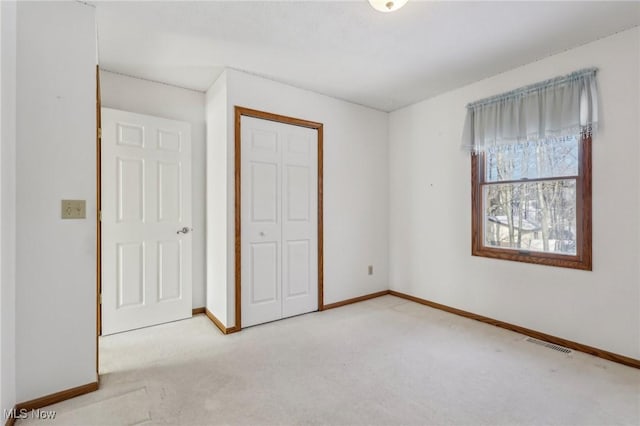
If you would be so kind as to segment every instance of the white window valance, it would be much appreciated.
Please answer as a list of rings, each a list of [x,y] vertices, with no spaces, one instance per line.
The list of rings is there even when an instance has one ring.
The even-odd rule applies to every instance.
[[[528,86],[503,94],[474,102],[468,105],[462,145],[466,151],[479,152],[490,146],[567,137],[585,133],[590,133],[596,129],[598,118],[598,100],[596,82],[596,68],[590,68]]]

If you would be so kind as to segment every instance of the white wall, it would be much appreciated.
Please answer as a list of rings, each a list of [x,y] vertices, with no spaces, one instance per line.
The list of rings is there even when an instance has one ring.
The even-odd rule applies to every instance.
[[[192,131],[192,182],[193,242],[193,289],[192,304],[193,308],[205,306],[205,182],[205,97],[204,93],[104,71],[100,71],[100,77],[102,106],[112,108],[171,119],[190,122]]]
[[[16,98],[16,2],[2,1],[0,5],[1,52],[0,65],[0,135],[1,140],[0,151],[0,409],[4,415],[4,410],[13,408],[16,402],[15,369],[15,233],[15,184],[16,115],[15,117]],[[4,424],[6,419],[0,414],[0,423]]]
[[[96,213],[95,68],[96,64],[95,9],[79,2],[19,2],[17,9],[17,223],[16,347],[17,398],[20,402],[96,381],[96,303]],[[86,199],[87,218],[83,220],[60,220],[60,199]]]
[[[640,358],[640,280],[639,261],[640,173],[639,128],[640,32],[635,28],[507,72],[391,113],[390,118],[390,280],[391,289],[635,358]],[[588,272],[475,257],[471,256],[470,159],[460,148],[466,103],[589,66],[599,67],[598,80],[601,102],[601,127],[593,142],[593,272]]]
[[[234,187],[233,164],[234,128],[234,105],[324,123],[324,302],[327,304],[383,290],[388,289],[388,117],[386,113],[367,108],[234,70],[225,71],[227,98],[227,161],[226,165],[227,187],[227,317],[219,318],[229,326],[234,325],[235,318],[234,263]],[[374,275],[367,275],[367,265],[374,265]]]
[[[228,257],[232,256],[232,252],[227,253],[227,238],[233,238],[232,234],[228,235],[227,203],[228,181],[228,164],[227,114],[227,87],[226,72],[223,72],[207,92],[206,110],[207,126],[207,196],[207,299],[206,303],[207,309],[222,321],[226,321],[227,315],[227,263]]]

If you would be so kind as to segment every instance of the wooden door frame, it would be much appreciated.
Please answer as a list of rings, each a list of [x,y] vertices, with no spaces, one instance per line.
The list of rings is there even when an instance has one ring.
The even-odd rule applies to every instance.
[[[99,382],[99,337],[101,334],[101,274],[102,266],[101,259],[102,243],[101,239],[102,235],[101,224],[101,148],[101,102],[100,79],[100,72],[99,65],[96,65],[96,168],[96,231],[97,235],[96,244],[96,374]]]
[[[317,193],[317,206],[318,282],[318,311],[324,310],[323,286],[323,169],[323,124],[316,122],[270,113],[239,106],[235,106],[235,163],[234,167],[235,185],[235,320],[234,331],[238,331],[242,328],[241,321],[241,120],[243,116],[250,117],[317,130],[317,162],[318,170]]]

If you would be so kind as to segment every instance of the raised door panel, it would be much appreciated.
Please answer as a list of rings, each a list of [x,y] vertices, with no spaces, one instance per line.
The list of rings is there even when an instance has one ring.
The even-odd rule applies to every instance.
[[[286,221],[304,222],[308,223],[310,219],[310,198],[311,194],[310,181],[310,171],[308,166],[288,165],[285,170],[286,200]]]
[[[275,130],[260,128],[249,129],[250,135],[250,141],[249,148],[252,153],[256,155],[264,154],[268,153],[273,154],[278,154],[278,134]]]
[[[158,149],[165,151],[174,152],[178,153],[182,151],[182,136],[180,132],[171,130],[163,129],[158,129],[157,135],[158,145]]]
[[[263,243],[255,243],[251,244],[251,257],[249,261],[251,266],[251,274],[248,278],[250,297],[250,304],[255,305],[275,302],[279,300],[279,291],[280,283],[278,269],[279,259],[277,242],[267,242]]]
[[[145,163],[143,159],[134,159],[117,157],[116,161],[117,167],[117,189],[115,206],[117,213],[117,221],[121,223],[142,223],[145,219]]]
[[[311,271],[310,244],[310,240],[298,240],[296,241],[286,241],[286,263],[287,267],[286,272],[286,280],[288,284],[286,289],[286,293],[285,297],[288,299],[294,297],[308,296],[310,294],[311,282],[310,269]]]
[[[117,145],[124,146],[140,148],[144,148],[145,144],[145,129],[144,125],[129,124],[127,123],[119,122],[116,123],[117,133]]]
[[[117,250],[117,263],[116,267],[117,287],[117,304],[116,309],[129,308],[127,307],[141,306],[145,304],[145,247],[143,242],[129,242],[116,244]]]
[[[254,224],[276,224],[278,221],[278,163],[251,162],[249,189],[251,196],[249,208],[251,212],[251,222]]]
[[[158,241],[158,298],[159,302],[177,300],[182,297],[183,280],[182,267],[183,262],[182,249],[182,241],[171,240],[167,241]]]
[[[181,174],[182,176],[181,164],[178,162],[168,162],[160,161],[157,163],[158,171],[158,180],[157,184],[158,192],[158,222],[171,222],[175,223],[181,221],[182,193]]]

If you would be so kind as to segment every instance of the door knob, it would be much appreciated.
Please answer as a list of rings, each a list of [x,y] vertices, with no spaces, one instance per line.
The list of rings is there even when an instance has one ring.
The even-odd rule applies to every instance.
[[[259,236],[260,235],[261,236],[265,236],[265,233],[264,232],[260,232]]]
[[[177,231],[177,234],[184,233],[182,234],[186,234],[193,230],[193,228],[190,228],[185,226]]]

